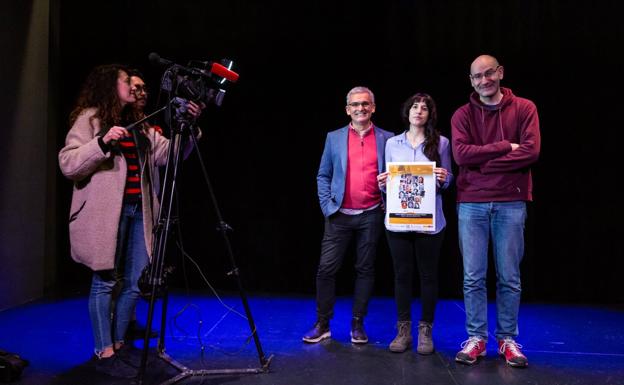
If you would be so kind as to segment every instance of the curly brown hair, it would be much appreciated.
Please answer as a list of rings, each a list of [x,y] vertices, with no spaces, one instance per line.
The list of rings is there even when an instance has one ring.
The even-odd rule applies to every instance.
[[[440,156],[438,150],[440,138],[440,132],[436,129],[437,119],[437,110],[435,102],[430,95],[423,93],[416,93],[410,97],[403,103],[401,111],[401,116],[404,122],[408,127],[409,131],[409,113],[412,106],[417,102],[424,102],[427,106],[429,112],[429,116],[425,128],[425,139],[423,152],[430,161],[434,161],[438,165],[440,165]]]
[[[121,123],[124,115],[124,107],[120,101],[117,91],[117,80],[121,71],[129,74],[129,70],[126,66],[119,64],[109,64],[95,67],[89,74],[83,84],[75,106],[71,113],[69,118],[71,126],[85,109],[94,107],[97,111],[91,119],[99,119],[101,128],[105,129]]]

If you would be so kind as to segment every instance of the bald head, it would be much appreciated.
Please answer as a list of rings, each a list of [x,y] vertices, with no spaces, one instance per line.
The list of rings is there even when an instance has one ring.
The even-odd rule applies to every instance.
[[[470,69],[471,73],[474,73],[476,68],[489,67],[493,67],[495,68],[499,66],[498,60],[494,57],[490,55],[479,55],[472,63]]]

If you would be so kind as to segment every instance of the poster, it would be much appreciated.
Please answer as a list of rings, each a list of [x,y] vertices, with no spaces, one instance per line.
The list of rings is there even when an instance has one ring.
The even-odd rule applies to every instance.
[[[386,209],[385,224],[387,229],[391,231],[417,231],[422,232],[435,231],[436,193],[436,177],[434,172],[435,162],[388,162],[386,170],[389,172],[386,184]]]

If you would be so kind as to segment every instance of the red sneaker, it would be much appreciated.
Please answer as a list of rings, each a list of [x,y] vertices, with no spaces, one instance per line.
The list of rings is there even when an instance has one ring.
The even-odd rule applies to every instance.
[[[472,336],[461,344],[462,350],[458,352],[454,360],[463,364],[471,365],[477,362],[478,357],[486,355],[486,342],[480,337],[476,336]]]
[[[502,340],[498,340],[499,354],[505,357],[506,363],[513,367],[528,367],[528,360],[524,354],[521,351],[522,346],[514,341],[510,336]]]

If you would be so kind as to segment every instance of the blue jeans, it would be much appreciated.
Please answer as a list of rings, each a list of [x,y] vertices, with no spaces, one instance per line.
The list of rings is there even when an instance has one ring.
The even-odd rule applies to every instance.
[[[492,239],[492,247],[497,280],[496,304],[497,308],[497,323],[495,333],[496,339],[518,336],[518,315],[521,296],[520,265],[524,252],[524,227],[526,216],[526,204],[523,200],[511,202],[461,203],[457,205],[458,214],[459,246],[463,256],[464,278],[464,299],[466,311],[466,328],[469,336],[478,336],[487,340],[488,335],[487,314],[487,297],[486,280],[488,260],[488,247],[490,235]]]
[[[118,232],[115,270],[95,271],[93,275],[89,301],[89,311],[94,335],[96,355],[113,345],[112,328],[114,333],[114,342],[123,342],[125,333],[139,297],[138,281],[142,271],[148,263],[148,256],[145,244],[142,209],[141,202],[123,205]],[[117,282],[121,280],[121,290],[115,301],[114,318],[114,330],[111,321],[112,302],[113,292]]]
[[[328,321],[332,318],[335,299],[335,277],[344,259],[349,244],[354,238],[356,255],[355,268],[356,273],[352,316],[363,317],[367,314],[367,307],[374,287],[374,267],[377,244],[383,228],[383,211],[378,207],[357,215],[348,215],[338,212],[325,219],[325,228],[321,248],[321,255],[316,280],[317,291],[316,295],[317,303],[317,315],[319,320]]]

